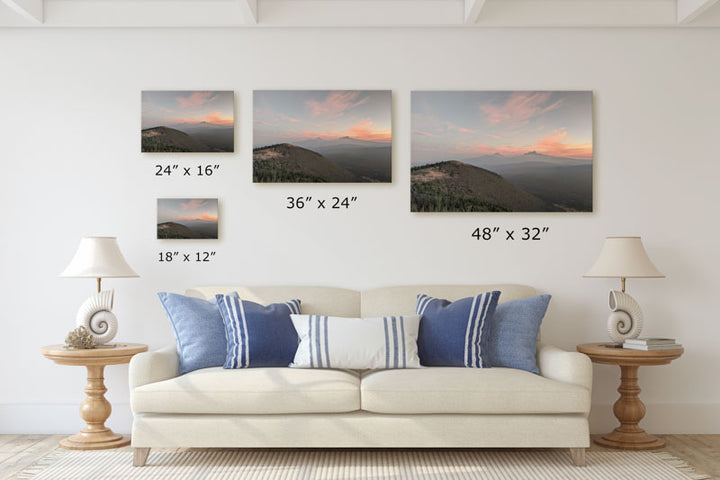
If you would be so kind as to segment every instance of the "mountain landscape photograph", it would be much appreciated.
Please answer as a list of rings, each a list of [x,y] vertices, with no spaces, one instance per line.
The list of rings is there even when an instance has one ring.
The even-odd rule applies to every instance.
[[[411,195],[411,212],[593,212],[593,196],[592,91],[414,91],[412,96]]]
[[[218,239],[218,199],[189,199],[169,198],[157,200],[157,239]]]
[[[234,91],[142,91],[142,100],[141,152],[234,152]]]
[[[323,91],[319,90],[293,91],[254,91],[253,178],[254,183],[341,183],[392,182],[391,92],[387,90],[368,91],[352,90]]]

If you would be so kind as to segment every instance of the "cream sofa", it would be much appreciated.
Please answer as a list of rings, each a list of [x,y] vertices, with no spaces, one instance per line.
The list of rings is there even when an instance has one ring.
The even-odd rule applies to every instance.
[[[538,447],[569,448],[576,465],[584,464],[584,449],[589,446],[588,416],[592,381],[592,366],[587,356],[539,343],[537,355],[540,375],[507,368],[479,369],[444,367],[398,370],[363,371],[275,368],[225,370],[221,367],[202,369],[178,376],[178,359],[175,346],[134,356],[130,365],[131,404],[134,415],[132,438],[135,466],[144,465],[151,448],[204,447],[268,448],[272,447],[349,448],[400,448]],[[187,295],[209,299],[216,294],[238,291],[241,298],[264,304],[301,298],[303,313],[356,317],[414,313],[417,293],[454,300],[490,290],[501,290],[501,302],[536,295],[532,287],[515,285],[402,286],[360,291],[320,287],[201,287],[188,290]]]

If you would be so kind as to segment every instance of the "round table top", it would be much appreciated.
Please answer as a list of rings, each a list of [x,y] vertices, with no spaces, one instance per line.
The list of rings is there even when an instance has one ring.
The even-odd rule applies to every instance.
[[[41,351],[43,355],[59,364],[66,365],[109,365],[129,363],[130,359],[137,354],[148,350],[148,346],[144,344],[132,343],[114,343],[116,344],[100,345],[93,349],[78,349],[68,348],[64,345],[60,344],[42,347]]]
[[[594,363],[631,366],[647,366],[668,364],[682,355],[684,351],[682,347],[677,349],[663,350],[650,350],[650,351],[626,349],[619,345],[611,343],[589,343],[577,345],[577,351],[588,355]]]

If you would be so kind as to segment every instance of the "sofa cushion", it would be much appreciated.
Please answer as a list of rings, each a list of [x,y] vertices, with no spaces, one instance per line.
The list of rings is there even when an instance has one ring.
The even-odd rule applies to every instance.
[[[226,342],[225,329],[220,311],[215,300],[209,301],[161,291],[158,296],[171,324],[176,341],[179,360],[179,374],[183,374],[194,370],[223,365],[225,360]]]
[[[296,299],[281,303],[276,303],[265,306],[247,300],[243,300],[234,295],[223,295],[217,294],[216,299],[224,324],[227,347],[224,365],[225,369],[268,367],[286,367],[291,363],[298,346],[298,337],[289,315],[300,313],[300,300]]]
[[[463,366],[471,368],[484,368],[489,366],[486,350],[488,326],[497,305],[500,291],[491,291],[451,302],[447,300],[434,298],[424,294],[418,294],[416,311],[421,317],[418,338],[418,351],[421,364],[425,366]]]
[[[329,413],[348,412],[359,410],[359,374],[351,371],[278,368],[226,369],[215,367],[195,371],[175,378],[134,388],[132,398],[132,408],[135,413],[235,414]]]
[[[361,382],[361,408],[366,411],[388,414],[428,414],[435,413],[458,414],[516,414],[587,413],[590,408],[590,392],[584,387],[552,380],[521,370],[505,368],[492,368],[480,369],[456,367],[429,367],[424,369],[393,370],[364,372]]]
[[[487,342],[487,352],[490,366],[522,369],[534,373],[539,373],[536,358],[536,347],[540,326],[549,304],[551,295],[539,295],[523,299],[511,301],[498,305],[492,318],[489,323]]]
[[[291,367],[302,368],[339,368],[358,369],[419,368],[420,364],[417,352],[417,338],[420,319],[419,315],[403,316],[391,316],[368,318],[356,318],[292,314],[291,318],[300,341]]]

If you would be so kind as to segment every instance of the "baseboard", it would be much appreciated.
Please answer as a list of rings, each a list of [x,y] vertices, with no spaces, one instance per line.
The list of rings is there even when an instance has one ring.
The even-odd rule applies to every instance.
[[[84,427],[85,423],[79,416],[79,405],[75,404],[0,404],[0,434],[74,434]],[[132,423],[132,413],[129,403],[123,404],[112,404],[112,412],[106,424],[110,428],[117,433],[127,434],[131,431]]]
[[[646,415],[639,425],[647,431],[656,434],[720,434],[720,404],[646,404]],[[618,422],[614,416],[612,405],[593,405],[589,418],[591,433],[606,433],[618,426]]]
[[[79,406],[70,404],[0,404],[0,434],[74,434],[85,425],[78,413]],[[651,433],[663,434],[720,434],[720,404],[646,404],[647,413],[640,425]],[[593,405],[589,419],[591,433],[604,433],[611,430],[617,426],[617,421],[612,412],[612,405]],[[131,431],[132,415],[129,404],[114,404],[112,414],[106,424],[117,433],[127,433]]]

